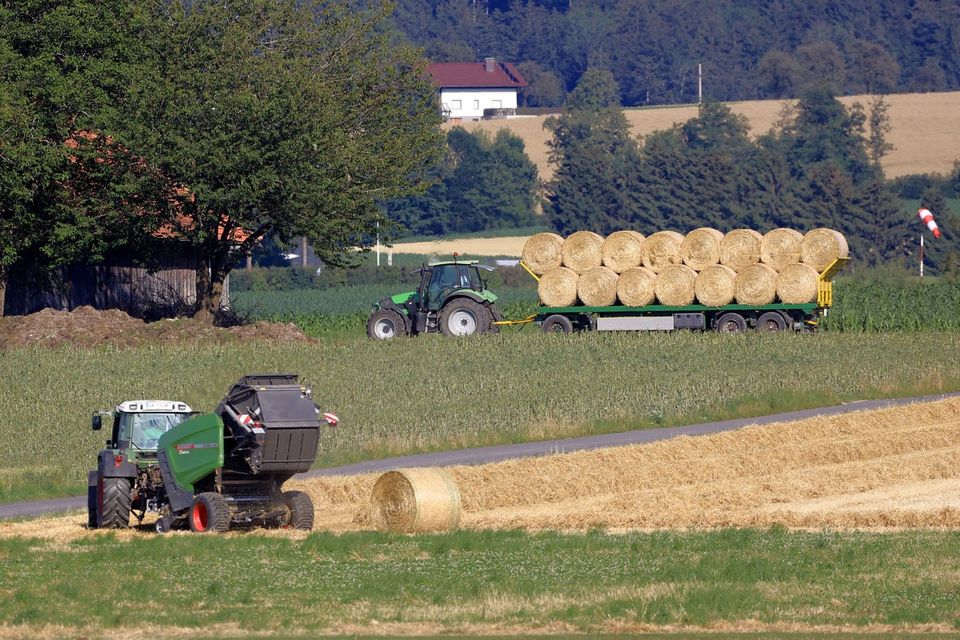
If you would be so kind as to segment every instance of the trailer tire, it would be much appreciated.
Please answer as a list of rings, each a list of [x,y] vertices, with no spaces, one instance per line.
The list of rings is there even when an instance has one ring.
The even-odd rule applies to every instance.
[[[788,323],[785,317],[780,313],[776,311],[762,313],[758,318],[756,327],[758,331],[767,332],[782,332],[787,328]]]
[[[370,314],[367,324],[367,336],[372,339],[385,340],[408,334],[404,319],[398,312],[388,309],[379,309]]]
[[[303,492],[297,491],[282,492],[282,497],[285,505],[289,511],[289,519],[287,526],[295,529],[304,530],[312,530],[314,522],[314,505],[309,495]]]
[[[191,531],[198,533],[209,532],[225,532],[229,529],[230,519],[229,505],[223,495],[213,492],[204,492],[195,496],[193,504],[190,508],[187,517]]]
[[[98,480],[97,495],[97,528],[128,528],[131,509],[131,484],[129,479],[121,477],[111,477],[105,478],[101,476]]]
[[[725,313],[718,318],[715,327],[716,331],[722,333],[742,333],[746,331],[747,325],[745,318],[738,313],[729,312],[731,313]]]
[[[544,319],[541,325],[542,330],[546,333],[571,334],[574,329],[572,321],[566,316],[558,314],[553,314]]]
[[[488,308],[468,298],[455,298],[445,304],[439,315],[439,322],[441,333],[446,336],[465,336],[486,333],[491,325],[491,315]]]

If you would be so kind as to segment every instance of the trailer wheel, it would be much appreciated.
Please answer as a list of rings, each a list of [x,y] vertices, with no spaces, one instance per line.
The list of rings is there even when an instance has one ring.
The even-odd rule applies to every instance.
[[[439,323],[441,332],[446,336],[465,336],[484,333],[489,330],[491,319],[490,311],[484,306],[468,298],[455,298],[446,304],[440,312]]]
[[[542,330],[546,333],[571,334],[574,328],[572,321],[566,316],[558,314],[553,314],[544,319],[541,325]]]
[[[780,332],[785,330],[787,326],[787,322],[783,315],[775,311],[762,313],[758,318],[756,327],[758,331],[769,332]]]
[[[717,319],[716,326],[716,331],[723,333],[741,333],[747,330],[747,323],[743,316],[737,313],[724,313]]]
[[[286,525],[295,529],[306,530],[312,530],[314,522],[314,506],[311,499],[308,494],[298,491],[290,491],[281,493],[285,505],[289,511],[289,520]]]
[[[128,528],[131,508],[131,484],[128,478],[108,478],[100,477],[98,481],[97,512],[97,527],[102,528]]]
[[[225,532],[229,529],[230,517],[229,507],[224,497],[220,494],[213,492],[204,492],[196,496],[188,514],[188,520],[191,531],[200,533],[209,531],[214,532]]]
[[[407,334],[406,325],[400,314],[395,311],[388,309],[380,309],[373,312],[369,318],[367,324],[367,331],[368,337],[375,339],[384,340]]]

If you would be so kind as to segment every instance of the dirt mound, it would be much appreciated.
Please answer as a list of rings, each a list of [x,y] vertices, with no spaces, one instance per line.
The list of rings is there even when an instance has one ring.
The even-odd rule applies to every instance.
[[[171,344],[209,342],[225,343],[235,341],[313,341],[293,324],[276,324],[264,322],[230,328],[217,328],[189,319],[172,319],[146,323],[119,310],[98,310],[86,305],[69,312],[50,309],[45,309],[31,315],[0,318],[0,350],[36,345],[50,347],[69,345],[84,347],[113,346],[120,348],[160,343]]]

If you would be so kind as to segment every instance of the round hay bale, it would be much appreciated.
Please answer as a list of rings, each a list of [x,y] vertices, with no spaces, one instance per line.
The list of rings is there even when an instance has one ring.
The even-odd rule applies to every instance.
[[[760,258],[762,263],[766,264],[777,271],[781,270],[788,264],[800,262],[801,254],[801,245],[804,235],[793,229],[779,228],[771,231],[764,235],[761,244]]]
[[[761,305],[773,303],[776,297],[776,289],[777,271],[772,267],[766,264],[758,263],[747,267],[736,275],[735,286],[735,299],[738,304]]]
[[[846,239],[840,232],[827,228],[819,228],[810,231],[804,235],[801,245],[801,261],[810,266],[820,273],[835,260],[842,257],[848,257],[849,251]]]
[[[720,244],[725,234],[715,229],[703,227],[691,231],[684,237],[680,249],[680,255],[683,263],[695,270],[699,271],[711,265],[718,264],[720,259]]]
[[[572,270],[565,267],[557,267],[547,271],[542,275],[538,284],[538,293],[540,300],[544,306],[553,307],[565,307],[574,306],[577,301],[577,288],[579,276]]]
[[[697,302],[707,306],[721,306],[729,304],[735,299],[735,283],[737,275],[735,271],[727,266],[718,264],[706,267],[698,274],[695,285],[695,291]]]
[[[563,238],[558,234],[544,232],[533,235],[525,243],[522,252],[522,260],[533,273],[541,275],[549,269],[561,266],[562,262],[561,249]]]
[[[461,501],[458,488],[446,471],[438,468],[414,468],[387,472],[377,480],[372,491],[370,512],[374,523],[381,531],[406,533],[456,530],[459,525],[461,510]]]
[[[657,276],[653,271],[644,267],[635,267],[626,270],[620,274],[617,283],[617,297],[623,305],[632,306],[645,306],[651,304],[655,301],[655,291]]]
[[[642,265],[659,274],[667,266],[681,264],[680,248],[683,241],[683,235],[673,231],[659,231],[647,237],[643,244],[641,255]]]
[[[600,266],[583,272],[579,277],[577,288],[577,293],[580,300],[585,306],[608,306],[616,304],[618,275],[608,267]]]
[[[615,231],[605,239],[602,248],[602,264],[619,274],[626,270],[640,265],[642,257],[641,253],[645,237],[638,232],[630,230]]]
[[[782,302],[790,304],[801,304],[815,301],[817,297],[818,283],[818,271],[811,265],[800,263],[796,263],[784,267],[777,276],[776,285],[777,296]]]
[[[579,274],[591,268],[601,266],[603,254],[602,255],[603,237],[591,231],[578,231],[567,237],[563,242],[561,249],[562,260],[563,266],[573,270]]]
[[[695,299],[695,286],[697,275],[693,269],[686,265],[677,264],[667,266],[658,274],[655,289],[656,296],[661,304],[672,306],[683,306],[692,304]]]
[[[720,263],[732,269],[736,272],[760,261],[760,252],[763,235],[752,229],[736,229],[725,234],[720,243]]]

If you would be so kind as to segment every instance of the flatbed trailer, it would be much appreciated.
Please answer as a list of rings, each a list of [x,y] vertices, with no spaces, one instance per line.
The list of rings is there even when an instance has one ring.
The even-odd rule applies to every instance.
[[[818,277],[817,301],[800,304],[777,303],[762,305],[732,304],[714,307],[697,304],[682,306],[650,305],[637,307],[620,305],[598,307],[586,306],[556,307],[540,306],[535,314],[518,321],[507,321],[499,324],[523,324],[533,322],[549,333],[570,333],[574,331],[624,331],[711,330],[726,333],[738,333],[754,329],[761,331],[814,331],[833,303],[832,279],[849,259],[839,258],[829,265]],[[540,280],[522,261],[521,265],[536,279]]]

